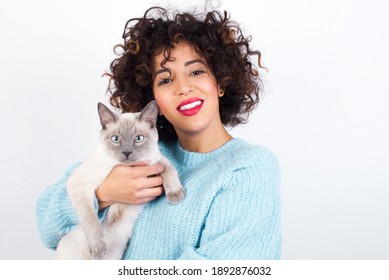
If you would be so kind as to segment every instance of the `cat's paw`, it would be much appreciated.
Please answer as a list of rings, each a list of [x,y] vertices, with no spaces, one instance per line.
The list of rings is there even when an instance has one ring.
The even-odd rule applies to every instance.
[[[178,190],[167,192],[166,194],[168,202],[172,204],[176,204],[180,202],[183,198],[185,194],[185,192],[184,188],[181,187],[177,189]]]
[[[104,258],[104,256],[107,251],[107,246],[103,238],[91,238],[90,243],[90,249],[91,259],[95,260],[99,260]]]

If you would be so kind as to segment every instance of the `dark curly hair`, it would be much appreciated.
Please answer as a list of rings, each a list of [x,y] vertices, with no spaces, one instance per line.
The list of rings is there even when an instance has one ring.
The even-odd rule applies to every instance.
[[[220,115],[222,123],[226,126],[232,127],[238,124],[247,122],[248,115],[256,106],[259,101],[259,95],[262,90],[262,83],[257,69],[250,60],[250,56],[256,56],[258,60],[258,66],[262,68],[261,63],[261,53],[257,50],[250,49],[251,36],[244,36],[238,24],[230,19],[227,12],[212,11],[200,16],[193,13],[177,13],[172,16],[166,9],[159,7],[152,7],[146,11],[142,18],[133,18],[127,21],[123,34],[124,44],[115,46],[116,53],[118,47],[123,50],[110,65],[109,82],[108,91],[111,95],[110,100],[111,104],[125,112],[136,112],[142,110],[150,101],[154,100],[152,88],[153,84],[153,58],[162,51],[166,57],[162,64],[169,61],[170,51],[178,42],[187,42],[205,59],[208,66],[224,93],[223,97],[219,99],[220,105]],[[174,128],[164,116],[159,116],[157,122],[158,131],[161,139],[168,140],[177,138]]]

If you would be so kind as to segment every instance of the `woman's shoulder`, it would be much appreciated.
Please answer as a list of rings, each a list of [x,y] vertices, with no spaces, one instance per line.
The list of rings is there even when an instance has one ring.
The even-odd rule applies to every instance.
[[[172,143],[160,141],[159,146],[161,153],[174,162],[175,157],[189,158],[196,163],[197,161],[201,162],[201,166],[208,166],[206,165],[217,166],[224,170],[229,170],[231,171],[249,168],[262,169],[273,169],[278,167],[278,161],[276,155],[269,149],[263,146],[252,144],[240,138],[235,138],[211,153],[201,155],[196,153],[191,154],[191,157],[186,157],[179,152],[184,153],[186,152],[181,149],[177,148],[177,143]]]
[[[244,140],[239,138],[235,138],[235,139],[231,141],[236,141],[232,147],[231,151],[231,158],[234,163],[243,167],[252,167],[257,168],[260,166],[274,166],[272,165],[278,166],[278,161],[277,157],[274,152],[267,147],[250,143]]]
[[[280,177],[280,166],[276,154],[268,148],[264,146],[252,144],[238,138],[239,145],[236,146],[236,154],[229,162],[229,167],[232,172],[232,182],[239,182],[239,188],[244,188],[248,191],[262,195],[263,191],[268,191],[277,190],[278,188]],[[236,186],[236,184],[232,184],[232,186]]]

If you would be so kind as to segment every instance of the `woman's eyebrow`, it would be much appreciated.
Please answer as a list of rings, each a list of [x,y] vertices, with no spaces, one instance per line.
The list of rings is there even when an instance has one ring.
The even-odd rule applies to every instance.
[[[167,72],[171,73],[170,72],[168,68],[163,68],[159,69],[159,70],[155,72],[154,77],[161,73]]]
[[[195,60],[191,60],[184,63],[185,68],[186,67],[195,63],[200,63],[205,65],[206,66],[207,66],[205,62],[203,60],[199,59],[193,59]],[[169,68],[167,68],[165,67],[160,69],[155,72],[154,77],[155,77],[159,74],[166,72],[167,72],[171,73],[170,72]]]
[[[185,62],[184,66],[188,66],[195,63],[201,63],[205,65],[206,67],[206,64],[203,60],[199,59],[196,59],[192,60]]]

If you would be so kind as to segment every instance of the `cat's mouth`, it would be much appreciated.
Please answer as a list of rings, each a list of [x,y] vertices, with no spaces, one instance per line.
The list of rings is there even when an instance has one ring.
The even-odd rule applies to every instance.
[[[120,158],[120,162],[126,164],[131,165],[129,166],[147,165],[151,162],[150,161],[149,159],[145,159],[142,157],[138,157],[138,158],[134,156],[131,157],[131,156],[127,158],[128,157],[124,156]]]
[[[134,162],[134,159],[130,157],[128,158],[124,156],[123,157],[122,156],[120,160],[122,163],[129,164],[130,164]]]

